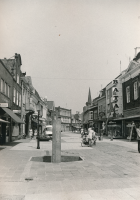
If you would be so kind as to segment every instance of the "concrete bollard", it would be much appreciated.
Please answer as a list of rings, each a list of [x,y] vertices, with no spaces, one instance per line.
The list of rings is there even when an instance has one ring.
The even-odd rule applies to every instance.
[[[52,146],[52,162],[55,163],[60,163],[61,161],[61,120],[59,117],[58,119],[54,119],[53,122],[53,131]]]

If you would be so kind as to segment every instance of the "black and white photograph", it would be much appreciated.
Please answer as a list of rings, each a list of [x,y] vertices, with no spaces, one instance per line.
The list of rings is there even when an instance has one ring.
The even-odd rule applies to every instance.
[[[0,0],[0,200],[140,200],[140,0],[22,0]]]

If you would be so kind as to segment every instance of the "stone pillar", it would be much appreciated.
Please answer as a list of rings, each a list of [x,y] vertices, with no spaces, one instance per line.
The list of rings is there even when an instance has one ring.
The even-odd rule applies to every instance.
[[[53,132],[52,147],[52,162],[55,163],[60,163],[61,161],[61,119],[59,118],[55,119],[53,121]]]

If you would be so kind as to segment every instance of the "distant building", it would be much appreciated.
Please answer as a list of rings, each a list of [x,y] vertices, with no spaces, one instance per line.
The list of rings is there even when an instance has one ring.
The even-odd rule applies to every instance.
[[[52,123],[55,113],[55,105],[54,101],[47,101],[48,112],[47,115],[47,123],[48,125],[52,125]]]
[[[61,117],[61,130],[64,131],[70,131],[71,129],[71,109],[62,108],[59,106],[60,107],[55,107],[56,115],[57,117]]]

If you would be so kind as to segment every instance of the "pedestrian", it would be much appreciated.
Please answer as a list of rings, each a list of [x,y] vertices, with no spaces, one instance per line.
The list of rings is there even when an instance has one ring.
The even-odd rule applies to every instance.
[[[88,129],[87,141],[89,142],[91,139],[92,141],[92,139],[94,132],[92,128],[92,127],[91,125]]]
[[[138,146],[138,151],[140,154],[140,124],[137,129],[136,127],[137,134]]]

